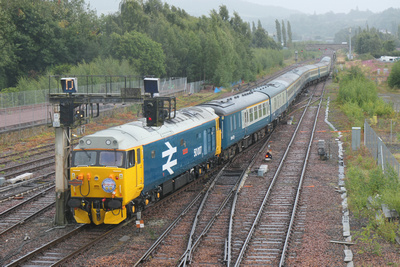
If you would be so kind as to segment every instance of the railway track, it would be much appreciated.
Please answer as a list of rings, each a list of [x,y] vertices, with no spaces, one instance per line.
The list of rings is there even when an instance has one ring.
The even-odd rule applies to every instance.
[[[54,185],[39,192],[35,195],[16,205],[0,213],[0,236],[1,236],[12,230],[16,227],[27,221],[37,215],[55,205],[55,198],[54,194],[52,190],[54,190]]]
[[[132,228],[136,221],[133,218],[125,222],[118,225],[101,225],[97,226],[85,225],[80,225],[75,229],[47,243],[4,266],[56,266],[67,262],[86,250],[104,240],[108,236],[117,233],[121,228],[125,227]],[[170,195],[156,203],[149,206],[145,211],[158,208],[170,202],[175,202],[179,195],[186,191],[195,190],[194,187],[201,185],[207,177],[202,177],[175,192],[175,194]],[[44,205],[37,205],[42,207],[45,211]],[[22,222],[18,222],[16,226],[17,226]],[[18,206],[14,209],[18,210]],[[1,232],[0,236],[4,234]],[[11,251],[9,254],[13,254]]]
[[[24,198],[32,193],[54,185],[54,180],[49,180],[56,172],[50,172],[49,174],[43,175],[24,181],[6,186],[0,188],[0,203],[20,198]]]
[[[22,174],[31,172],[54,166],[55,162],[55,158],[53,153],[53,155],[47,156],[37,159],[22,163],[15,166],[0,169],[0,172],[4,172],[5,173],[4,177],[8,180]]]
[[[124,224],[118,225],[104,225],[98,226],[84,225],[80,225],[76,228],[67,234],[55,239],[5,266],[55,266],[63,263],[94,244],[98,242],[118,228],[123,226]]]
[[[226,222],[230,215],[228,207],[232,205],[234,197],[238,190],[241,183],[245,177],[248,166],[252,163],[257,151],[266,143],[260,141],[236,157],[233,161],[226,164],[220,172],[210,182],[207,191],[200,192],[186,208],[160,236],[157,240],[143,255],[134,266],[174,265],[177,261],[179,266],[184,266],[190,263],[193,258],[206,256],[210,260],[210,254],[206,252],[210,242],[219,245],[221,255],[225,250],[225,238],[228,231],[228,225]],[[239,161],[237,157],[245,157]]]
[[[26,151],[15,152],[11,153],[7,153],[0,155],[0,165],[6,165],[14,162],[15,161],[19,161],[25,158],[29,158],[33,157],[52,151],[54,151],[54,144],[48,144],[38,147],[34,148],[33,150],[29,151],[29,153]],[[47,142],[51,140],[47,140],[43,142]]]
[[[257,205],[249,205],[246,211],[253,215],[252,222],[243,218],[238,218],[234,221],[235,229],[239,229],[246,228],[247,235],[235,235],[231,244],[242,244],[239,246],[233,246],[231,257],[232,261],[228,263],[228,266],[253,265],[253,264],[265,266],[283,266],[288,252],[297,214],[299,200],[301,196],[301,190],[314,133],[320,105],[322,100],[321,95],[314,94],[314,96],[310,97],[308,104],[304,111],[302,116],[273,177],[265,191],[261,204]],[[310,106],[316,96],[320,99],[318,106]],[[243,214],[244,210],[242,208],[239,213]],[[253,209],[250,207],[258,207],[258,210]],[[300,225],[302,221],[296,222]],[[324,87],[320,85],[320,90]],[[302,217],[298,216],[299,221]],[[240,197],[246,197],[245,194]]]
[[[246,167],[242,166],[231,169],[225,167],[213,182],[205,196],[197,196],[189,206],[176,219],[150,248],[143,255],[134,266],[174,265],[185,266],[189,264],[200,265],[225,265],[230,266],[249,265],[254,264],[263,266],[268,265],[275,266],[281,264],[279,259],[285,259],[296,216],[297,206],[309,150],[311,145],[313,128],[309,125],[316,122],[311,118],[317,117],[317,109],[313,105],[316,98],[322,99],[320,94],[315,93],[308,100],[308,104],[289,144],[288,149],[282,156],[282,161],[276,167],[274,178],[270,179],[257,178],[248,185],[243,178],[244,173],[251,175],[247,170],[253,168],[254,160]],[[261,154],[268,149],[266,141],[258,153],[251,152],[254,156]],[[238,191],[242,188],[247,189],[258,189],[257,193],[252,190],[248,190],[244,193]],[[302,216],[298,214],[297,218],[301,220]],[[241,214],[240,218],[234,214]],[[202,197],[204,202],[199,202]]]

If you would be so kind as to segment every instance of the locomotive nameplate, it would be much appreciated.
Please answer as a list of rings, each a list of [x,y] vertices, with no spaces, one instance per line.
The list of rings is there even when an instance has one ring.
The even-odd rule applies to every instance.
[[[72,186],[79,186],[83,184],[83,180],[75,179],[68,181],[68,184]]]

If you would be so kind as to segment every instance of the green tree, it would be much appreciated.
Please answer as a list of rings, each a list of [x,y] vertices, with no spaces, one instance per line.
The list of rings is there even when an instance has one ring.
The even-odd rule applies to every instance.
[[[288,37],[287,44],[289,48],[292,44],[292,34],[291,25],[289,21],[287,21],[287,33]]]
[[[114,58],[121,60],[127,59],[131,64],[135,66],[141,75],[154,75],[161,78],[165,73],[165,56],[160,44],[151,40],[147,35],[133,31],[122,35],[114,33],[110,36],[112,40],[113,45],[110,49]]]
[[[372,33],[365,30],[359,34],[355,37],[355,51],[360,54],[371,53],[375,53],[379,52],[382,47],[382,43],[377,33]]]
[[[283,46],[286,47],[287,47],[287,42],[286,29],[284,21],[282,19],[282,32]]]
[[[143,4],[136,0],[122,0],[120,4],[120,15],[118,19],[119,24],[123,32],[135,31],[140,32],[146,32],[150,23],[150,17],[144,12],[143,8]]]
[[[393,41],[395,40],[387,40],[389,41],[385,41],[383,44],[383,48],[385,52],[391,52],[395,50],[396,46],[395,42]]]
[[[226,6],[225,5],[221,5],[219,8],[219,14],[221,17],[223,21],[228,21],[229,19],[229,12]]]
[[[15,26],[12,22],[9,13],[3,8],[2,1],[0,0],[0,59],[0,90],[6,87],[11,86],[16,83],[16,76],[9,75],[12,73],[16,73],[18,68],[16,55],[17,45],[13,41],[13,33],[16,31]]]
[[[276,29],[277,39],[280,46],[282,43],[282,37],[281,26],[277,18],[275,21],[276,27]]]
[[[397,61],[397,62],[393,64],[391,72],[389,75],[388,80],[388,85],[392,88],[400,89],[400,61]]]
[[[97,36],[99,32],[97,17],[94,13],[86,9],[84,0],[74,0],[68,1],[64,0],[56,1],[30,0],[17,0],[13,1],[0,1],[0,10],[5,14],[0,16],[3,24],[0,31],[2,31],[1,40],[5,42],[1,49],[8,49],[8,55],[5,59],[12,58],[13,64],[8,64],[7,69],[6,86],[15,86],[17,82],[18,77],[30,76],[35,78],[49,67],[69,63],[76,64],[81,61],[85,60],[90,61],[98,55],[98,41]]]

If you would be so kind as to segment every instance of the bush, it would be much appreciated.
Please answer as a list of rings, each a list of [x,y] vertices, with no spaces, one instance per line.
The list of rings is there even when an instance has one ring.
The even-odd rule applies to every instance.
[[[360,121],[360,110],[366,113],[370,116],[378,115],[380,116],[393,114],[393,109],[390,104],[388,104],[378,97],[377,88],[374,82],[366,78],[359,67],[351,67],[351,69],[344,75],[340,78],[340,87],[338,95],[338,99],[339,103],[343,104],[342,108],[346,115],[357,115],[357,117],[352,120]],[[350,116],[349,119],[353,119]]]
[[[388,85],[392,88],[400,89],[400,61],[399,61],[395,63],[394,62],[390,75],[389,73],[388,81]]]
[[[363,125],[364,123],[364,113],[362,108],[360,107],[355,103],[350,102],[346,102],[345,104],[341,106],[342,113],[343,111],[347,117],[350,124],[353,125]]]

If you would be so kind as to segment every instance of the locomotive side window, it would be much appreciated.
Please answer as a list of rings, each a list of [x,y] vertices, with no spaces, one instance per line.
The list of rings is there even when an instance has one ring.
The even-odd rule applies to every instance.
[[[141,150],[139,149],[137,149],[137,163],[140,164],[141,162]]]
[[[180,141],[180,145],[186,147],[186,142],[183,140],[185,139],[181,139]]]
[[[99,164],[102,166],[112,166],[121,167],[123,164],[124,155],[122,152],[116,151],[101,151],[99,157]]]
[[[97,152],[95,151],[76,151],[74,154],[73,166],[91,166],[96,164],[97,156]]]
[[[212,132],[210,127],[209,129],[207,129],[207,153],[209,153],[211,151],[212,147]]]
[[[135,166],[135,151],[133,150],[129,151],[128,152],[128,164],[127,168],[131,168],[131,167]]]
[[[216,146],[216,141],[215,137],[210,138],[212,139],[212,150],[215,150]],[[214,137],[215,135],[215,127],[212,127],[212,133],[211,133]]]

